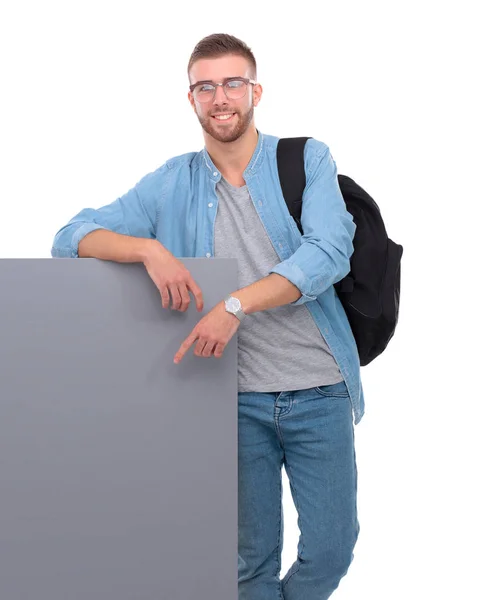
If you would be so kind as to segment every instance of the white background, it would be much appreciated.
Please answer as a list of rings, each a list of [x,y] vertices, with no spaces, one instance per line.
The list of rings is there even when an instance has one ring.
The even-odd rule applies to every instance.
[[[113,201],[172,156],[204,147],[201,128],[187,100],[187,61],[196,43],[209,33],[231,33],[248,43],[256,57],[264,97],[254,113],[259,130],[278,137],[308,135],[328,143],[340,172],[354,178],[379,203],[389,236],[404,247],[398,329],[384,354],[362,370],[367,412],[355,430],[358,473],[358,506],[361,531],[352,565],[332,597],[342,600],[377,598],[384,600],[463,599],[496,600],[497,526],[496,358],[496,225],[497,106],[496,21],[489,2],[271,2],[53,2],[3,2],[0,15],[1,97],[0,258],[49,257],[54,233],[83,207],[98,207]],[[282,577],[295,559],[298,538],[297,517],[284,472],[285,529]]]

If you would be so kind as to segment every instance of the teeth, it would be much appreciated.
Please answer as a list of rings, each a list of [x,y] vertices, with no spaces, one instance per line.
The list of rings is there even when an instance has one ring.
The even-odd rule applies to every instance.
[[[229,118],[234,114],[232,112],[231,114],[225,115],[219,115],[215,116],[216,119],[221,120],[225,120]]]

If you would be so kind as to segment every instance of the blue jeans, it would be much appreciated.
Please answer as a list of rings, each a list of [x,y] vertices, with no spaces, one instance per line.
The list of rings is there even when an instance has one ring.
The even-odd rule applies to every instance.
[[[238,398],[238,600],[326,600],[338,586],[354,557],[353,551],[360,529],[357,517],[357,476],[353,421],[350,401],[345,382],[340,382],[332,385],[295,391],[265,393],[257,392],[239,392]],[[296,560],[282,580],[280,576],[283,541],[282,464],[286,470],[294,503],[297,511],[300,534]]]

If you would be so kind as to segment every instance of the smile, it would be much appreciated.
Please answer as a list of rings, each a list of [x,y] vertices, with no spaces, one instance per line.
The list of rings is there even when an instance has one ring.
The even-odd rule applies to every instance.
[[[227,121],[231,120],[235,113],[225,113],[227,114],[213,115],[213,118],[219,121]]]

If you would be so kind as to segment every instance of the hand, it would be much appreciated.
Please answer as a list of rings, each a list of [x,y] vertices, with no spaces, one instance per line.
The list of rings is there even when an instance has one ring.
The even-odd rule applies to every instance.
[[[199,287],[184,264],[179,260],[159,242],[155,241],[149,246],[146,258],[143,261],[149,275],[161,294],[163,308],[168,308],[169,302],[171,297],[171,309],[183,312],[187,310],[190,303],[189,289],[195,297],[198,312],[203,311],[203,296]]]
[[[240,325],[239,319],[234,315],[226,311],[224,301],[215,306],[212,310],[201,319],[189,335],[181,345],[179,350],[174,358],[174,363],[178,364],[186,353],[196,340],[198,340],[195,348],[194,355],[202,357],[210,357],[213,355],[217,358],[221,357],[226,346],[237,330]]]

